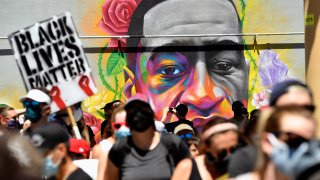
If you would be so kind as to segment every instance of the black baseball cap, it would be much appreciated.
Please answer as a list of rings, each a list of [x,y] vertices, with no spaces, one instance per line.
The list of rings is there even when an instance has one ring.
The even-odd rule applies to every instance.
[[[69,140],[69,135],[65,129],[60,125],[53,123],[47,123],[35,129],[32,133],[30,139],[33,146],[37,148],[42,150],[53,149],[59,144],[62,143],[67,143]]]
[[[102,109],[101,107],[101,111],[103,109],[104,110],[108,109],[112,109],[114,105],[117,105],[123,103],[119,100],[115,100],[115,101],[110,102],[106,104]]]

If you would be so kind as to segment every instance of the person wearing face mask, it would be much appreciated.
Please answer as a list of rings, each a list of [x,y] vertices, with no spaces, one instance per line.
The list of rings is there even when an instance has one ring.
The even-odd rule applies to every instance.
[[[124,108],[124,105],[120,105],[115,109],[114,109],[112,114],[110,118],[111,127],[111,131],[112,135],[106,139],[103,140],[98,143],[100,144],[95,145],[92,150],[92,157],[93,159],[97,159],[99,160],[98,171],[98,175],[97,179],[103,179],[106,167],[109,152],[111,148],[118,138],[119,139],[129,136],[131,133],[129,128],[127,127],[126,122],[126,112]]]
[[[55,179],[76,180],[74,179],[81,180],[91,180],[92,178],[81,169],[74,165],[70,156],[69,145],[69,136],[63,127],[53,123],[47,123],[35,129],[32,133],[30,137],[31,144],[38,149],[42,154],[44,158],[43,171],[43,177],[46,179]]]
[[[170,179],[171,176],[176,165],[183,159],[190,158],[190,153],[185,143],[177,136],[170,134],[161,133],[156,130],[154,120],[154,113],[150,106],[147,102],[136,99],[128,101],[125,106],[126,116],[126,125],[130,128],[132,135],[117,141],[112,147],[109,153],[105,179]]]
[[[30,126],[24,129],[23,131],[23,135],[30,135],[32,132],[32,130],[48,122],[48,116],[50,115],[51,111],[50,105],[51,103],[51,98],[48,94],[46,89],[40,88],[42,89],[33,89],[28,92],[27,95],[20,97],[20,101],[26,109],[25,116],[25,118],[31,122]]]
[[[231,155],[239,146],[240,142],[240,138],[237,125],[228,121],[228,120],[221,117],[215,117],[206,123],[203,129],[202,136],[202,140],[204,144],[203,153],[192,160],[189,159],[182,161],[178,165],[172,177],[173,180],[194,179],[204,179],[208,180],[215,179],[227,179],[227,167],[229,159]]]
[[[80,102],[70,106],[72,110],[73,114],[74,117],[80,133],[83,139],[84,138],[90,145],[90,147],[93,147],[96,143],[94,139],[94,134],[90,126],[86,125],[85,121],[83,117],[83,112],[81,106],[81,102]],[[54,114],[51,118],[50,122],[53,122],[58,123],[65,127],[69,133],[72,137],[75,137],[75,134],[72,126],[71,121],[66,108],[64,109],[63,109]]]
[[[308,149],[310,141],[314,139],[316,134],[316,121],[312,115],[312,111],[308,106],[294,105],[287,105],[280,107],[272,108],[262,111],[258,126],[258,134],[259,136],[257,158],[255,169],[251,172],[234,177],[236,180],[249,179],[255,180],[266,179],[277,179],[284,180],[293,178],[295,171],[295,165],[301,154]]]

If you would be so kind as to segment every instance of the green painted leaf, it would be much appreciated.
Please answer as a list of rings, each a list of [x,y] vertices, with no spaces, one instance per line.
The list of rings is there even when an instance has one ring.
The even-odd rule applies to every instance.
[[[108,76],[112,75],[116,75],[122,73],[123,66],[127,66],[126,65],[125,55],[123,53],[123,58],[117,51],[113,51],[109,57],[108,59],[106,71]]]

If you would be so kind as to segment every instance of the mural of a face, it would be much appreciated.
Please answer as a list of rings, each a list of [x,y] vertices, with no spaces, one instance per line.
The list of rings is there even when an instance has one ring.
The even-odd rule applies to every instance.
[[[233,117],[231,106],[233,101],[240,100],[246,103],[247,97],[248,70],[242,51],[238,50],[196,51],[190,52],[165,52],[154,50],[158,47],[169,46],[184,46],[199,47],[209,45],[238,45],[242,43],[242,38],[239,36],[217,36],[215,37],[196,37],[150,38],[141,39],[141,46],[155,48],[149,52],[138,53],[136,58],[135,85],[136,91],[146,95],[152,107],[154,108],[157,119],[161,118],[163,114],[163,110],[181,103],[186,104],[189,109],[186,119],[193,120],[195,127],[202,126],[209,118],[215,115],[226,117]],[[143,35],[150,35],[213,34],[236,34],[241,33],[239,21],[236,10],[230,1],[212,0],[206,0],[202,1],[194,0],[172,0],[162,2],[151,9],[145,14],[144,18]]]

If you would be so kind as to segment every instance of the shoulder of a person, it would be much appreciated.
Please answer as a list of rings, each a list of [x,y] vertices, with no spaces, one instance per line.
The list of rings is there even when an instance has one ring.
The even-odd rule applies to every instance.
[[[192,167],[192,159],[188,158],[184,158],[186,159],[181,160],[178,165],[179,167],[180,168],[186,171],[191,171]]]

